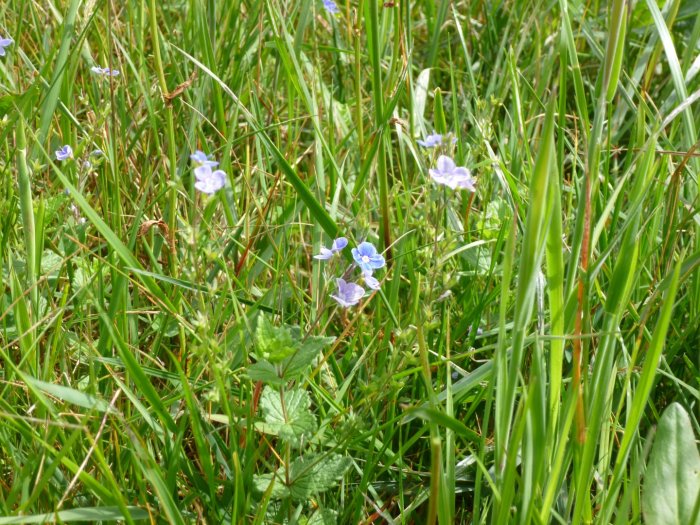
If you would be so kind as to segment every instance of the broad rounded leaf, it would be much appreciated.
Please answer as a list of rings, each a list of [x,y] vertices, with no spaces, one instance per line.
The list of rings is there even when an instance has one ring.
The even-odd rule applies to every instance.
[[[700,459],[689,416],[681,405],[673,403],[664,412],[659,423],[653,446],[650,455],[642,492],[643,510],[646,523],[656,525],[691,525],[691,517],[695,503],[700,494]],[[700,520],[695,520],[695,525],[700,524]]]
[[[284,393],[283,399],[278,391],[266,386],[261,396],[260,404],[268,429],[285,441],[295,446],[299,446],[303,443],[303,439],[311,436],[316,430],[316,419],[309,409],[311,402],[307,391],[300,389],[293,389]]]

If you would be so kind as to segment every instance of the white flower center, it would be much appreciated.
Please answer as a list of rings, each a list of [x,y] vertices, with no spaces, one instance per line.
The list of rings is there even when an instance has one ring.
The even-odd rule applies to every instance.
[[[364,255],[363,257],[362,255],[362,260],[364,263],[368,263],[370,260],[369,256]]]

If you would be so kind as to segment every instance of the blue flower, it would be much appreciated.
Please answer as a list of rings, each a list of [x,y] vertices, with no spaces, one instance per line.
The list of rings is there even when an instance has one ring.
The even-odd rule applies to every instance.
[[[376,249],[370,242],[362,242],[358,247],[352,249],[352,254],[355,261],[363,272],[372,272],[376,269],[382,268],[385,264],[385,260],[383,256],[377,253]]]
[[[365,291],[362,287],[354,283],[347,282],[341,278],[337,278],[336,281],[338,288],[337,294],[331,296],[339,305],[346,308],[358,304],[360,300],[364,297]]]
[[[0,57],[6,55],[6,48],[8,47],[14,42],[12,38],[0,38]]]
[[[322,260],[327,260],[331,258],[336,253],[338,253],[347,246],[348,242],[345,237],[339,237],[333,241],[333,243],[330,249],[323,247],[320,248],[320,254],[314,256],[315,259]]]
[[[209,160],[209,156],[200,150],[196,150],[194,154],[190,155],[190,159],[197,163],[198,165],[203,166],[215,167],[219,165],[219,162],[211,160]]]
[[[365,283],[370,289],[375,290],[379,290],[381,286],[380,281],[373,276],[371,271],[364,271],[363,274],[363,278]]]
[[[437,161],[437,167],[429,170],[430,177],[438,184],[445,185],[454,190],[458,188],[463,189],[467,189],[468,191],[475,192],[474,180],[471,176],[470,171],[464,167],[457,167],[452,158],[441,154]]]
[[[98,66],[94,66],[90,68],[92,72],[103,76],[110,76],[115,77],[120,75],[120,71],[116,69],[109,70],[111,69],[109,68],[102,68]]]
[[[336,3],[334,0],[323,0],[323,6],[326,10],[329,13],[334,15],[339,13],[340,12]]]
[[[226,182],[226,174],[221,170],[212,171],[211,166],[207,165],[202,165],[194,169],[195,177],[197,180],[194,185],[197,190],[207,194],[212,194],[223,188]]]
[[[66,160],[73,157],[73,151],[70,145],[65,145],[55,152],[56,158],[57,160],[62,161]]]
[[[418,144],[426,148],[432,148],[438,146],[442,144],[443,138],[441,134],[428,134],[424,140],[417,140]]]
[[[434,133],[426,136],[424,140],[417,140],[418,144],[426,148],[432,148],[440,146],[448,141],[451,134],[449,134],[445,137],[440,134]],[[457,141],[457,138],[453,137],[450,142],[454,145]]]

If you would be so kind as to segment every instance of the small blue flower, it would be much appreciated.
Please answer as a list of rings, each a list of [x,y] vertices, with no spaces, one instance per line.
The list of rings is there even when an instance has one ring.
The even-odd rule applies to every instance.
[[[190,155],[190,159],[197,163],[198,165],[203,166],[215,167],[219,165],[219,162],[211,160],[209,160],[209,156],[200,150],[196,150],[194,154]]]
[[[333,241],[333,243],[330,249],[323,247],[320,248],[320,254],[314,256],[315,259],[322,260],[327,260],[331,258],[336,253],[338,253],[347,246],[348,242],[345,237],[339,237]]]
[[[331,296],[339,305],[345,308],[356,305],[364,297],[365,291],[362,287],[354,283],[347,282],[341,278],[337,278],[336,281],[338,288],[337,294]]]
[[[93,66],[92,68],[91,66],[91,71],[96,74],[103,76],[109,76],[116,77],[120,75],[120,71],[116,69],[109,70],[111,69],[109,68],[102,68],[98,66]]]
[[[0,38],[0,57],[6,55],[6,48],[8,47],[14,42],[12,38]]]
[[[212,171],[211,166],[207,165],[202,165],[194,169],[195,177],[197,180],[194,185],[197,190],[207,194],[212,194],[223,188],[226,182],[226,174],[221,170]]]
[[[454,190],[458,188],[463,189],[467,189],[468,191],[475,192],[474,180],[471,176],[470,171],[464,167],[457,167],[452,158],[441,154],[437,161],[437,167],[429,170],[430,177],[438,184],[445,185]]]
[[[55,152],[56,158],[57,160],[62,161],[66,160],[73,157],[73,151],[70,145],[65,145]]]
[[[363,272],[372,272],[376,269],[382,268],[385,264],[385,260],[383,256],[377,253],[376,249],[370,242],[362,242],[358,247],[352,249],[352,254],[355,261]]]
[[[424,140],[417,140],[418,144],[426,148],[433,148],[442,144],[443,138],[441,134],[428,134]]]
[[[373,276],[371,271],[363,271],[363,278],[365,283],[368,287],[373,290],[379,290],[381,286],[380,281]]]
[[[424,140],[417,140],[418,144],[426,148],[433,148],[442,145],[448,141],[451,134],[449,134],[445,137],[440,134],[434,133],[426,136]],[[454,145],[457,141],[457,138],[453,137],[450,142]]]
[[[334,15],[339,13],[340,12],[336,3],[334,0],[323,0],[323,6],[327,12]]]

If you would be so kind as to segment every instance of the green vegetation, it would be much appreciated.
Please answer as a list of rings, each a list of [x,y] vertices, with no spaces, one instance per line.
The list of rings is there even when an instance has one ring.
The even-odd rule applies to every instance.
[[[700,18],[694,1],[533,2],[326,0],[288,2],[277,0],[4,0],[0,5],[0,218],[0,524],[57,522],[190,523],[281,523],[700,524],[699,392],[700,296],[700,141]],[[189,158],[199,149],[220,165],[201,168],[206,157]]]

